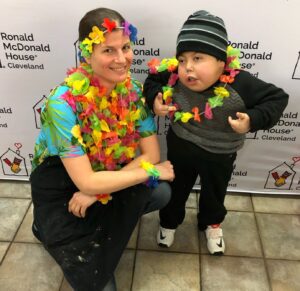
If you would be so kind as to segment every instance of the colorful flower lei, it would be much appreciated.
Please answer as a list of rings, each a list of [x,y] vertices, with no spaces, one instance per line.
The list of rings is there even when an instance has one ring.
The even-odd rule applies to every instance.
[[[194,107],[191,111],[193,112],[184,112],[179,110],[179,106],[172,101],[172,97],[174,89],[173,86],[175,85],[178,78],[178,74],[173,72],[178,69],[178,60],[175,58],[163,59],[161,62],[157,59],[152,59],[148,64],[150,74],[156,74],[163,71],[167,71],[171,72],[167,85],[162,87],[163,93],[163,99],[166,105],[171,105],[175,106],[178,110],[169,113],[170,117],[174,118],[174,122],[180,120],[184,123],[187,123],[192,117],[195,121],[200,122],[200,116],[204,114],[207,119],[212,119],[213,117],[212,109],[223,105],[224,98],[228,98],[230,94],[226,87],[228,83],[230,84],[234,82],[234,78],[239,72],[240,66],[239,57],[240,51],[228,45],[227,50],[227,59],[225,67],[224,72],[219,78],[220,82],[224,83],[224,86],[215,87],[214,92],[215,96],[209,98],[207,103],[206,103],[204,111],[200,112],[198,107]]]
[[[132,42],[136,41],[137,37],[137,30],[133,25],[126,21],[122,22],[122,26],[118,26],[117,22],[113,20],[107,19],[109,18],[104,18],[104,22],[100,25],[106,29],[104,31],[100,30],[97,26],[93,26],[92,28],[92,32],[90,32],[88,37],[86,37],[83,41],[79,43],[79,47],[81,51],[81,56],[84,57],[90,57],[92,53],[94,44],[99,44],[104,42],[105,38],[104,34],[108,32],[112,32],[115,29],[123,29],[125,35],[129,36],[130,37],[130,41]]]
[[[117,84],[114,90],[108,95],[106,95],[106,89],[99,84],[98,80],[93,77],[91,67],[84,62],[80,67],[69,71],[65,80],[65,85],[70,88],[62,97],[71,107],[78,118],[79,123],[72,128],[72,144],[80,144],[84,149],[88,156],[94,171],[107,170],[117,170],[121,168],[123,164],[130,162],[135,156],[140,134],[137,128],[139,123],[139,118],[146,115],[142,101],[133,87],[129,72],[125,81]],[[99,194],[98,199],[105,205],[111,198],[110,194]]]

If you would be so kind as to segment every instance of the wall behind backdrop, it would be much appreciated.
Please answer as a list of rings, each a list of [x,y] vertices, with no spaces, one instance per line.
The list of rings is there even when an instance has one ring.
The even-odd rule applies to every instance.
[[[0,33],[0,131],[1,138],[0,147],[0,179],[29,180],[34,143],[39,131],[41,106],[51,89],[63,81],[67,69],[77,65],[77,33],[79,21],[87,11],[101,6],[118,10],[126,19],[137,27],[139,32],[134,48],[134,62],[131,70],[134,77],[143,82],[147,74],[147,62],[154,57],[161,58],[174,56],[176,37],[185,19],[196,10],[204,9],[223,18],[227,28],[231,46],[241,48],[241,62],[243,68],[259,78],[283,88],[290,94],[289,104],[276,126],[269,130],[260,131],[248,135],[244,148],[239,151],[229,190],[255,193],[300,194],[300,123],[299,119],[300,97],[300,20],[299,16],[300,0],[189,0],[185,1],[157,0],[148,1],[134,0],[100,0],[79,1],[69,0],[36,0],[6,0],[1,6]],[[165,136],[169,122],[167,118],[161,118],[157,121],[163,159],[166,155]]]

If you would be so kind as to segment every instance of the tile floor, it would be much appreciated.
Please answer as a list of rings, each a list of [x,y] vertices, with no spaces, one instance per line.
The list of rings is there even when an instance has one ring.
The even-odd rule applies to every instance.
[[[231,193],[226,197],[226,204],[229,211],[223,226],[226,243],[226,254],[220,258],[208,255],[204,235],[197,231],[196,220],[198,194],[192,193],[188,201],[186,218],[183,224],[177,231],[174,245],[168,249],[164,249],[157,247],[155,239],[158,223],[158,212],[152,213],[142,217],[133,234],[123,255],[116,271],[117,283],[120,291],[130,290],[135,291],[193,291],[227,290],[282,291],[300,291],[300,197],[251,195]],[[30,198],[30,185],[26,182],[0,181],[0,290],[7,291],[70,291],[70,287],[64,278],[60,269],[31,233],[32,211],[32,206]]]

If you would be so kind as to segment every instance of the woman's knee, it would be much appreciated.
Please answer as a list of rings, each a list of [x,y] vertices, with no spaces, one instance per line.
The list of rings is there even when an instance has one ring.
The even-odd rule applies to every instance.
[[[156,198],[159,201],[160,209],[166,206],[170,200],[171,198],[171,189],[170,185],[166,182],[160,182],[157,188],[154,189],[152,196]]]

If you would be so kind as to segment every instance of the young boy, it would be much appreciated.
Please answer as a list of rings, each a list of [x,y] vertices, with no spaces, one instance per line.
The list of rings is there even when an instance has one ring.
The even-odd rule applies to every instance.
[[[167,59],[159,65],[153,61],[150,67],[150,73],[144,84],[144,93],[148,104],[157,115],[163,116],[169,113],[171,121],[167,137],[168,158],[174,166],[175,174],[175,180],[171,183],[172,191],[172,197],[167,206],[160,211],[160,225],[157,235],[157,242],[160,246],[169,247],[173,244],[176,228],[183,222],[185,215],[185,204],[199,174],[201,183],[198,219],[198,228],[205,231],[208,249],[211,254],[220,255],[224,253],[225,247],[222,230],[220,226],[227,212],[224,206],[224,200],[236,157],[236,153],[243,145],[246,133],[271,128],[279,119],[288,102],[288,95],[280,88],[253,77],[250,73],[238,70],[239,64],[235,50],[227,48],[228,44],[226,28],[222,19],[205,11],[197,11],[186,20],[177,38],[176,57],[178,62],[174,59]],[[165,97],[163,102],[162,95],[163,91]]]

